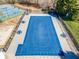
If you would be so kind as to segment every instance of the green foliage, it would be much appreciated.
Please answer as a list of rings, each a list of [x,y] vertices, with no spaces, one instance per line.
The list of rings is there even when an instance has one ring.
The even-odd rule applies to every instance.
[[[79,21],[79,9],[77,9],[74,14],[73,13],[72,19],[76,21]]]
[[[79,22],[77,21],[64,21],[65,24],[68,29],[75,39],[79,46]]]
[[[65,16],[66,16],[72,19],[75,19],[73,18],[77,17],[77,13],[79,10],[79,6],[77,4],[77,0],[58,0],[57,3],[56,11],[60,14],[58,15]],[[73,17],[74,16],[76,17]]]
[[[64,6],[64,2],[63,1],[65,0],[58,0],[57,3],[56,11],[61,15],[64,15],[65,13]]]

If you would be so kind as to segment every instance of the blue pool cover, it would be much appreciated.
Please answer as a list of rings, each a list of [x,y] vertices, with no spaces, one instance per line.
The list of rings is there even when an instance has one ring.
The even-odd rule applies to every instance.
[[[62,53],[62,49],[60,45],[59,40],[56,33],[52,20],[50,16],[31,16],[30,19],[28,27],[24,40],[23,44],[19,44],[15,55],[18,56],[36,56],[37,55],[46,56],[61,55],[62,55],[63,51]]]

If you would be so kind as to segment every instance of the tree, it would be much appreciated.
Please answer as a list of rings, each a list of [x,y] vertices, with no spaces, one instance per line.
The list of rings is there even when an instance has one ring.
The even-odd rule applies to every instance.
[[[66,6],[65,5],[64,0],[58,0],[57,3],[57,5],[56,10],[58,14],[63,16],[64,14],[65,16],[65,10]],[[64,7],[65,7],[65,8],[64,9]]]
[[[58,0],[57,3],[57,5],[56,10],[59,15],[64,16],[69,16],[67,17],[71,18],[75,15],[77,15],[75,14],[79,11],[77,3],[77,0]]]

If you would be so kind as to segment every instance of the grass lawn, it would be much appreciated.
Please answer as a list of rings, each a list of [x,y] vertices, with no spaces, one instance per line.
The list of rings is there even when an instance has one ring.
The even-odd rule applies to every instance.
[[[77,21],[64,21],[64,22],[69,30],[70,30],[71,34],[73,35],[75,39],[78,43],[79,45],[79,22]]]

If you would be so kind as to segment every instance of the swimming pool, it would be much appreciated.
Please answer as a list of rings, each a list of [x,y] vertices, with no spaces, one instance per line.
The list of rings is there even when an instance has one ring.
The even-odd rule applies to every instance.
[[[14,55],[19,56],[56,56],[59,55],[57,56],[62,55],[60,56],[64,55],[62,53],[62,49],[58,38],[56,32],[52,21],[51,16],[31,16],[30,19],[28,26],[28,28],[26,32],[23,44],[19,44],[17,50],[16,49],[16,54]]]

